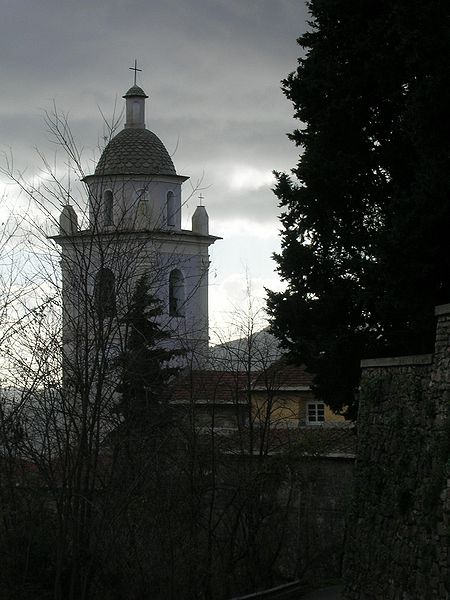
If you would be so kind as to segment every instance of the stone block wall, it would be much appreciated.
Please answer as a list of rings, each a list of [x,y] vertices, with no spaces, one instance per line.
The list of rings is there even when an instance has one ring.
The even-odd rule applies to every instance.
[[[286,534],[286,543],[283,550],[284,572],[287,578],[299,578],[305,583],[315,586],[321,586],[325,582],[339,579],[342,569],[342,563],[346,525],[352,490],[352,478],[355,459],[347,457],[312,456],[300,458],[296,466],[296,483],[289,518],[289,528]]]
[[[358,448],[355,472],[355,487],[345,553],[344,572],[345,587],[343,597],[347,600],[448,600],[450,596],[450,433],[449,413],[450,393],[450,304],[436,308],[437,328],[435,351],[433,355],[367,360],[362,362],[363,371],[361,385],[360,410],[358,418]]]

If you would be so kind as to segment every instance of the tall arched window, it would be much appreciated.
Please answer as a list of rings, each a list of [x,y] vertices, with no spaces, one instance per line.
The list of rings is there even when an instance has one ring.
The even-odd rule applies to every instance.
[[[148,207],[149,199],[148,194],[145,189],[138,189],[136,193],[136,197],[138,210],[139,210],[139,207],[143,208],[146,213],[148,212]]]
[[[111,190],[107,190],[104,192],[103,211],[103,222],[104,226],[110,226],[114,224],[113,215],[113,195]]]
[[[177,317],[184,316],[185,293],[184,278],[180,270],[176,269],[171,272],[169,278],[169,312],[170,316],[175,316]]]
[[[136,191],[136,211],[135,215],[136,225],[140,228],[145,228],[148,224],[149,209],[148,204],[148,196],[145,189],[140,189]]]
[[[172,191],[167,192],[166,203],[166,211],[167,225],[170,226],[175,226],[175,200],[174,195]]]
[[[102,268],[97,273],[95,278],[94,295],[96,309],[98,314],[102,317],[111,317],[115,315],[116,311],[115,279],[113,272],[107,268]]]
[[[147,201],[146,190],[143,188],[136,190],[136,199],[138,203],[142,201],[142,202],[146,202]]]

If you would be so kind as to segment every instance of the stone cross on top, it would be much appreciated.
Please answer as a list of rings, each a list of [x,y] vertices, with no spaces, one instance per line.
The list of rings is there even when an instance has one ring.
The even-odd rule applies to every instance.
[[[130,67],[129,69],[134,71],[134,85],[136,86],[137,84],[136,79],[138,70],[140,72],[142,72],[142,69],[137,68],[137,60],[135,59],[134,63],[134,67]]]

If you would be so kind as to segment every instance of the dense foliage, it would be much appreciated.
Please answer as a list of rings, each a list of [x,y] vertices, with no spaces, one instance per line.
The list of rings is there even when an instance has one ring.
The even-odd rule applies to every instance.
[[[119,357],[120,379],[119,391],[121,395],[119,409],[126,423],[133,427],[146,428],[155,426],[163,413],[167,418],[167,406],[169,390],[168,382],[178,371],[176,367],[170,366],[170,363],[179,352],[164,346],[164,340],[169,339],[169,333],[161,328],[157,318],[162,314],[161,302],[151,294],[148,278],[144,275],[138,280],[128,309],[122,320],[125,338],[124,350]]]
[[[359,360],[365,356],[431,352],[434,333],[433,306],[450,301],[450,254],[447,241],[450,230],[449,167],[449,76],[450,36],[448,3],[438,0],[384,0],[361,2],[354,0],[311,0],[308,5],[312,18],[309,31],[297,40],[305,51],[296,71],[283,80],[283,91],[294,106],[300,126],[290,137],[301,150],[298,165],[292,170],[297,180],[278,172],[275,192],[282,208],[282,252],[275,257],[280,275],[287,283],[286,292],[269,294],[272,329],[284,346],[316,373],[317,394],[336,410],[348,406],[350,415],[355,413],[354,394],[359,382]]]

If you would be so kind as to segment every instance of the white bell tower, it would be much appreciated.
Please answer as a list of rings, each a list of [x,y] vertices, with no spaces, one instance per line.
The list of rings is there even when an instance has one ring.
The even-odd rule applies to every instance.
[[[70,206],[64,206],[60,220],[60,233],[54,238],[62,250],[63,306],[63,338],[65,343],[73,345],[79,335],[89,336],[92,332],[91,318],[86,313],[99,311],[113,323],[124,313],[138,279],[146,273],[150,282],[153,295],[159,299],[162,310],[159,320],[161,326],[171,333],[170,344],[184,349],[189,357],[198,356],[199,362],[206,356],[208,348],[208,291],[209,247],[219,238],[209,235],[208,215],[204,206],[197,207],[192,219],[192,230],[182,229],[182,185],[189,177],[177,174],[172,159],[161,141],[145,124],[146,94],[136,83],[125,93],[126,121],[123,129],[110,140],[103,151],[94,173],[84,178],[89,198],[89,223],[86,229],[80,231],[74,209]],[[120,327],[116,327],[116,343],[120,343]]]

